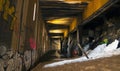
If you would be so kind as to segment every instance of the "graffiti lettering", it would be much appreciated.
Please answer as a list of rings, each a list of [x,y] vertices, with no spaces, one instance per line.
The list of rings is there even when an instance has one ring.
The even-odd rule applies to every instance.
[[[10,19],[10,25],[11,23],[10,29],[13,30],[14,26],[14,21],[16,20],[15,13],[15,8],[13,4],[12,6],[10,0],[6,0],[5,3],[3,13],[3,18],[5,21],[9,21]],[[11,17],[11,19],[8,18]],[[1,7],[2,9],[2,6]]]
[[[3,6],[5,2],[5,0],[0,0],[0,12],[3,11]]]

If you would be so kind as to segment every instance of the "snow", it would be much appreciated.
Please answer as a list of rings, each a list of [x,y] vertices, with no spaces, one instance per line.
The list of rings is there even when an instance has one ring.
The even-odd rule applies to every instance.
[[[99,58],[110,57],[114,55],[120,55],[120,48],[117,49],[117,47],[119,42],[120,41],[116,40],[107,46],[105,45],[107,44],[103,44],[99,45],[93,50],[88,54],[89,59],[88,59],[84,56],[83,56],[79,58],[68,60],[58,61],[60,62],[53,62],[55,63],[48,64],[44,66],[45,68],[48,67],[53,67],[57,66],[71,63],[80,62],[91,60],[98,59]]]
[[[119,42],[120,41],[116,40],[114,42],[108,45],[105,49],[106,52],[109,51],[115,50],[117,47]]]
[[[87,51],[88,50],[90,45],[88,44],[84,47],[84,51]]]

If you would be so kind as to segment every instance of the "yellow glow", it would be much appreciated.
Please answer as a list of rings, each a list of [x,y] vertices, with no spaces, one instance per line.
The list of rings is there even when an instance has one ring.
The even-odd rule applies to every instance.
[[[89,17],[102,7],[102,6],[108,2],[110,0],[89,0],[91,1],[88,5],[83,13],[83,20],[87,19]]]
[[[49,33],[64,33],[65,29],[56,29],[54,30],[49,30]]]
[[[62,38],[62,36],[53,36],[50,38]]]
[[[66,3],[72,4],[81,3],[81,1],[63,1]]]
[[[77,24],[77,18],[74,18],[74,19],[71,25],[70,26],[70,31],[74,30],[76,28]]]
[[[70,18],[66,17],[68,18],[63,18],[55,19],[47,21],[47,23],[58,24],[64,24],[69,25],[73,19],[74,18]]]
[[[65,30],[64,33],[64,37],[67,37],[68,33],[68,30]]]
[[[92,1],[93,0],[64,0],[65,3],[73,4],[85,2],[88,3]]]
[[[68,33],[68,29],[56,29],[54,30],[49,30],[49,33],[63,33],[64,35],[64,37],[66,37]]]

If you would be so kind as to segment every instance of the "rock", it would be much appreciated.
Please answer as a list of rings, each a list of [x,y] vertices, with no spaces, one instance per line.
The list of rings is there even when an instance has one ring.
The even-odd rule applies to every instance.
[[[33,50],[32,53],[32,65],[35,63],[36,59],[36,53],[37,55],[36,50]]]
[[[14,58],[14,62],[15,64],[14,63],[15,67],[15,71],[22,71],[22,61],[21,57],[16,57],[18,58]]]
[[[4,71],[4,62],[1,58],[0,61],[0,71]]]
[[[25,51],[24,56],[24,61],[26,69],[27,70],[30,68],[31,64],[31,51],[29,50],[30,51]]]
[[[0,63],[0,71],[4,71],[4,69],[2,65]]]
[[[6,46],[2,45],[0,45],[0,56],[3,56],[6,52],[7,51]]]
[[[15,67],[14,69],[14,61],[15,60],[11,59],[8,61],[8,65],[6,71],[14,71]]]
[[[7,60],[9,60],[9,56],[8,55],[4,55],[3,57],[2,55],[2,59]]]
[[[12,50],[8,51],[6,54],[10,57],[8,58],[12,58],[13,54],[14,54]]]

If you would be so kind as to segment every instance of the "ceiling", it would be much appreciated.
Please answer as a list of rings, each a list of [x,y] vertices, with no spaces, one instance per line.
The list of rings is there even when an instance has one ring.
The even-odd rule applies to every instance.
[[[61,0],[40,0],[40,6],[43,18],[46,24],[49,36],[52,38],[59,38],[64,37],[64,32],[65,34],[67,30],[68,32],[69,27],[73,20],[73,18],[81,14],[82,14],[82,13],[86,7],[88,3],[88,0],[82,1],[69,1],[65,0],[67,1]]]
[[[68,33],[69,31],[69,27],[70,29],[69,25],[70,26],[74,18],[78,16],[79,14],[79,16],[82,15],[82,14],[84,11],[89,2],[93,0],[40,0],[40,6],[43,18],[46,24],[46,25],[48,31],[48,35],[52,38],[59,38],[63,37],[67,30]],[[113,1],[115,0],[111,0],[107,3],[109,3],[109,6],[107,7],[107,6],[104,8],[105,10],[101,11],[100,12],[100,13],[96,12],[95,16],[93,16],[92,16],[93,18],[90,17],[91,19],[85,21],[85,23],[94,18],[97,15],[101,14],[102,12],[106,10],[106,9],[108,9],[108,13],[107,11],[105,14],[103,13],[105,15],[108,17],[112,15],[109,15],[114,11],[112,11],[109,13],[108,14],[109,10],[108,7],[109,9],[109,7],[113,6],[112,7],[110,10],[113,10],[120,7],[119,2],[120,4],[120,1],[119,0]],[[100,17],[101,18],[103,15],[100,16]],[[117,3],[114,5],[112,4]],[[103,8],[99,9],[102,10],[102,9]],[[115,3],[110,3],[113,2]],[[114,14],[116,14],[115,12]],[[83,23],[84,25],[84,22]]]

